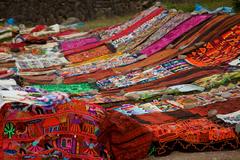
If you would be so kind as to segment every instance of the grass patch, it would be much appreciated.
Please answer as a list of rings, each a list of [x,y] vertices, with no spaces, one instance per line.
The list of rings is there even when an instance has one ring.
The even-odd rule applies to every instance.
[[[110,26],[125,22],[132,18],[135,15],[133,14],[127,14],[129,15],[122,16],[106,17],[101,17],[94,20],[87,21],[83,27],[82,26],[81,31],[88,31],[92,29],[104,27]]]
[[[179,10],[182,10],[186,12],[191,12],[194,10],[195,4],[195,3],[199,3],[200,4],[204,7],[208,9],[213,10],[219,7],[226,6],[233,7],[234,5],[234,0],[191,0],[175,0],[176,2],[172,1],[171,3],[169,0],[163,0],[161,1],[167,9],[175,8]],[[125,22],[134,16],[134,13],[129,14],[124,16],[104,17],[101,17],[94,20],[89,20],[91,21],[86,22],[84,26],[79,29],[82,31],[88,31],[92,29],[110,26]]]
[[[169,9],[174,8],[185,11],[186,12],[192,12],[194,10],[195,4],[195,3],[199,3],[200,4],[206,8],[212,10],[213,10],[219,7],[226,6],[232,7],[233,5],[233,0],[202,0],[184,0],[181,2],[172,2],[172,3],[167,0],[162,0],[162,3]]]

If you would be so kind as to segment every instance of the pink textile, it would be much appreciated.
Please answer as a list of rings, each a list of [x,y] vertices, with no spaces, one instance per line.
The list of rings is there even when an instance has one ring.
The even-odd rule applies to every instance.
[[[99,38],[95,37],[89,37],[87,38],[83,38],[71,40],[65,41],[60,44],[61,50],[64,51],[75,49],[91,43],[94,43],[99,41]]]
[[[210,18],[213,15],[205,14],[203,15],[198,15],[194,16],[187,20],[182,23],[176,27],[171,31],[163,37],[151,45],[147,47],[140,51],[140,53],[144,54],[148,56],[152,55],[159,51],[163,49],[168,45],[174,41],[176,39],[185,33],[201,23],[202,22]]]

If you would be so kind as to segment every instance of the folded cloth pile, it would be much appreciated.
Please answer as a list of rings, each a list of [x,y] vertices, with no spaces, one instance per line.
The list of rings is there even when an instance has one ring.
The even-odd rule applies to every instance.
[[[2,136],[0,140],[1,153],[2,159],[99,159],[141,159],[151,155],[162,156],[169,154],[173,151],[215,151],[227,149],[238,149],[240,145],[239,141],[240,79],[240,14],[230,14],[231,8],[223,7],[210,11],[197,4],[193,13],[184,13],[175,9],[167,9],[156,4],[123,23],[107,27],[94,29],[87,32],[80,32],[79,23],[62,25],[55,24],[51,26],[39,25],[27,29],[24,25],[17,26],[13,24],[6,26],[0,26],[0,96]]]

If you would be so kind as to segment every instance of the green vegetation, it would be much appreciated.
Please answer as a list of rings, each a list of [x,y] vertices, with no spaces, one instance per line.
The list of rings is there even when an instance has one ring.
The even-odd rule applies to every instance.
[[[216,9],[217,7],[228,6],[230,7],[234,5],[234,0],[174,0],[162,0],[163,4],[168,8],[174,8],[185,11],[186,12],[190,12],[194,10],[195,4],[195,3],[199,3],[200,4],[206,8],[211,10],[212,9]]]
[[[101,17],[94,20],[93,20],[86,22],[86,23],[81,29],[81,31],[88,31],[92,29],[104,27],[118,24],[125,22],[134,16],[134,14],[127,14],[129,15],[122,16],[106,17]]]
[[[177,10],[182,10],[186,12],[190,12],[194,10],[195,4],[195,3],[199,3],[200,4],[204,7],[211,10],[218,8],[216,7],[228,6],[230,7],[237,6],[237,4],[238,0],[161,0],[164,6],[169,9],[174,8],[179,9]],[[117,24],[122,23],[130,19],[134,14],[132,13],[124,16],[104,17],[99,18],[95,20],[88,21],[81,29],[81,31],[86,31],[97,28],[109,26]],[[239,6],[237,7],[240,7],[240,3]]]

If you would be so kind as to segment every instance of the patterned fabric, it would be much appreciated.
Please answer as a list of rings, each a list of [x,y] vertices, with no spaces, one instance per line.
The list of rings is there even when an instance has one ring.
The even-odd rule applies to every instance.
[[[104,31],[100,33],[101,38],[104,39],[110,38],[112,36],[118,33],[132,25],[138,21],[152,12],[158,8],[154,6],[150,8],[141,12],[141,13],[132,19],[131,19],[123,24],[109,29],[105,30]]]
[[[150,126],[150,127],[154,133],[159,142],[165,142],[172,141],[176,139],[180,139],[186,142],[194,144],[199,143],[207,143],[236,138],[236,136],[232,128],[228,128],[222,127],[219,125],[215,124],[209,120],[208,120],[204,118],[200,119],[184,120],[173,123],[167,123],[162,125],[156,126]]]
[[[60,45],[61,50],[64,51],[65,51],[78,48],[82,46],[86,45],[90,43],[94,43],[98,41],[99,41],[99,39],[95,37],[90,37],[88,38],[83,38],[70,40],[61,42]]]
[[[164,48],[176,39],[188,31],[192,29],[198,25],[202,22],[203,22],[211,17],[211,15],[196,15],[198,16],[194,16],[187,20],[183,23],[172,30],[167,34],[156,42],[150,46],[147,47],[140,51],[142,54],[151,55],[163,49]]]
[[[219,37],[210,42],[206,43],[206,44],[190,54],[188,54],[186,60],[192,64],[198,66],[209,66],[218,65],[227,61],[231,60],[236,57],[240,54],[239,49],[239,40],[240,36],[239,34],[240,29],[240,25],[237,25],[232,28],[223,34]]]
[[[60,72],[63,77],[67,77],[76,76],[71,78],[67,78],[65,82],[67,83],[80,82],[86,82],[89,76],[89,78],[93,78],[99,80],[108,77],[109,76],[105,74],[105,70],[109,70],[107,72],[111,75],[116,75],[116,73],[126,73],[136,69],[134,68],[141,68],[150,65],[155,64],[160,62],[164,59],[166,59],[173,56],[177,53],[177,50],[172,50],[170,49],[157,53],[150,57],[146,57],[134,54],[120,53],[113,54],[107,55],[90,60],[75,66],[61,69]],[[85,74],[86,75],[81,75],[81,74]],[[104,75],[104,77],[102,78],[101,77]],[[99,71],[97,72],[94,71]],[[86,73],[91,73],[89,74]]]
[[[238,66],[239,68],[240,64],[240,57],[239,57],[235,59],[229,63],[229,65],[234,66]]]
[[[75,98],[80,100],[82,101],[86,101],[90,103],[103,104],[105,104],[109,103],[111,108],[114,105],[110,104],[114,102],[119,102],[119,101],[123,102],[129,100],[124,96],[118,95],[112,94],[114,95],[106,95],[99,93],[81,93],[83,94],[78,94]],[[107,105],[103,106],[105,107]]]
[[[6,41],[0,44],[0,78],[12,77],[16,80],[0,80],[0,129],[1,133],[0,144],[0,159],[32,159],[41,160],[54,159],[73,160],[77,159],[90,160],[100,159],[133,160],[143,159],[150,155],[163,156],[175,151],[211,151],[229,149],[238,149],[240,145],[240,124],[240,73],[238,65],[239,50],[240,16],[223,14],[199,14],[181,13],[174,9],[169,11],[157,5],[140,13],[125,23],[81,33],[75,28],[77,24],[65,26],[54,25],[49,27],[40,25],[33,28],[26,29],[22,24],[19,31],[0,29],[0,39],[12,37],[12,41]],[[68,28],[75,26],[72,30]],[[22,88],[16,84],[21,84]]]
[[[0,92],[1,102],[5,103],[14,102],[19,102],[31,105],[36,105],[44,107],[46,109],[47,109],[51,110],[51,106],[53,106],[64,103],[68,102],[70,100],[68,95],[66,93],[58,92],[51,92],[51,93],[41,89],[35,88],[30,86],[24,87],[15,86],[3,85],[3,87],[0,83]]]
[[[13,69],[1,68],[0,71],[0,79],[9,78],[7,77],[13,76],[16,72],[17,71]]]
[[[168,112],[154,112],[146,114],[135,115],[127,116],[114,110],[109,113],[109,121],[103,125],[105,130],[106,131],[102,134],[107,137],[112,136],[109,141],[113,155],[118,159],[134,159],[134,157],[142,158],[148,154],[161,156],[168,154],[172,151],[176,150],[187,151],[196,151],[219,150],[223,150],[225,145],[229,145],[231,149],[237,149],[239,144],[238,138],[239,136],[234,131],[233,127],[219,125],[214,121],[210,119],[204,118],[208,115],[208,110],[217,109],[219,113],[223,114],[239,110],[239,97],[228,101],[215,103],[204,107],[199,106],[195,109],[185,110],[179,110]],[[230,104],[235,104],[235,108],[228,109]],[[151,148],[146,153],[146,145]],[[202,114],[201,110],[207,111]],[[129,151],[134,152],[134,156]],[[150,133],[152,137],[148,137]],[[141,152],[137,152],[137,150],[141,150]]]
[[[174,111],[171,110],[167,111],[160,111],[148,104],[144,107],[140,107],[141,104],[136,103],[135,105],[124,105],[118,108],[117,107],[109,110],[109,122],[104,125],[105,133],[104,131],[105,136],[109,136],[108,133],[117,138],[111,138],[109,141],[112,152],[115,157],[121,156],[119,157],[126,159],[134,159],[131,154],[127,153],[127,150],[134,151],[135,146],[138,150],[141,145],[144,149],[144,143],[140,144],[139,142],[143,139],[149,146],[149,141],[152,141],[151,149],[147,151],[150,154],[159,156],[168,154],[172,151],[176,150],[189,151],[223,150],[225,145],[231,145],[231,149],[237,149],[239,144],[238,137],[240,136],[235,133],[233,126],[228,126],[220,125],[212,119],[204,118],[208,116],[210,110],[216,110],[220,114],[224,114],[234,112],[239,110],[239,93],[238,96],[230,96],[232,98],[224,101],[217,101],[209,103],[204,106],[193,99],[192,103],[196,103],[196,107],[191,109],[183,109],[180,107]],[[153,104],[161,106],[162,105],[161,100],[150,102]],[[137,152],[135,156],[142,156],[145,154]],[[205,101],[209,95],[202,97],[202,101]],[[151,133],[152,135],[151,139],[145,137]],[[239,88],[235,88],[235,93],[239,92]],[[137,127],[135,131],[130,129]],[[224,91],[219,89],[218,93]],[[234,105],[234,107],[229,107],[229,105]],[[216,92],[214,89],[212,93]]]
[[[237,149],[238,141],[238,137],[234,131],[234,129],[230,127],[224,127],[213,122],[205,118],[201,118],[197,119],[181,120],[180,121],[158,125],[149,126],[153,133],[156,139],[156,143],[154,143],[154,149],[151,154],[158,155],[163,155],[172,151],[173,150],[177,149],[178,146],[181,146],[181,150],[186,151],[202,151],[213,150],[217,151],[222,150],[223,146],[230,145],[232,149]]]
[[[113,109],[125,115],[131,116],[132,115],[138,115],[151,113],[156,112],[168,112],[175,111],[181,108],[165,101],[161,101],[155,100],[152,102],[145,103],[139,104],[123,104],[121,107]]]
[[[213,37],[217,35],[212,32],[216,29],[216,26],[223,26],[220,24],[224,23],[225,20],[230,18],[230,16],[228,15],[222,14],[224,15],[215,15],[207,21],[194,28],[194,29],[190,31],[184,35],[174,43],[174,47],[177,48],[187,48],[195,43],[201,42],[201,38],[203,38],[203,36]],[[221,29],[220,28],[218,32],[220,32],[223,30]],[[231,28],[231,24],[229,24],[229,28]]]
[[[182,84],[180,85],[176,85],[168,87],[163,87],[159,89],[148,90],[136,91],[125,93],[124,96],[132,100],[134,100],[138,101],[147,99],[158,96],[165,95],[185,94],[193,92],[202,92],[206,89],[204,88],[196,85],[190,84]]]
[[[148,15],[144,17],[132,25],[118,33],[114,35],[107,39],[105,39],[101,41],[91,44],[86,45],[81,47],[81,48],[73,50],[71,50],[64,52],[64,55],[69,55],[78,53],[84,51],[90,50],[105,44],[110,42],[111,41],[118,39],[124,36],[129,34],[140,26],[146,22],[150,20],[154,17],[160,14],[163,10],[162,6],[161,8],[156,9]]]
[[[56,92],[56,91],[60,92],[64,92],[72,94],[78,94],[82,92],[89,92],[97,90],[97,88],[93,86],[95,85],[93,85],[88,83],[82,83],[78,84],[71,84],[67,85],[63,84],[49,85],[34,85],[34,87],[43,89],[50,92]]]
[[[240,72],[238,71],[231,71],[233,72],[228,72],[220,74],[216,74],[209,77],[205,77],[198,80],[193,83],[200,86],[201,86],[207,89],[209,89],[217,87],[223,85],[227,85],[228,83],[235,82],[239,81],[240,77]]]
[[[169,32],[182,23],[186,20],[190,18],[191,16],[190,14],[186,13],[182,14],[177,14],[173,16],[170,16],[170,18],[166,23],[159,27],[157,31],[152,35],[142,44],[135,49],[139,51],[149,46],[155,42],[160,39]]]
[[[173,104],[182,108],[190,108],[198,106],[204,106],[218,102],[222,102],[225,101],[231,97],[232,98],[236,98],[240,97],[240,93],[236,93],[239,91],[239,87],[233,88],[229,87],[221,87],[221,88],[216,90],[212,90],[208,92],[203,92],[196,94],[188,95],[184,95],[176,97],[175,100],[168,100],[168,104],[169,103]]]
[[[119,46],[117,49],[120,51],[129,53],[134,52],[141,47],[141,46],[145,44],[144,41],[147,41],[151,36],[152,35],[162,26],[166,23],[173,17],[178,13],[170,11],[169,11],[167,15],[164,17],[157,23],[153,25],[148,29],[143,32],[137,33],[139,34],[135,36],[137,37],[125,45]],[[137,46],[137,49],[136,48]]]
[[[122,75],[110,77],[109,78],[98,81],[97,84],[100,88],[105,89],[126,87],[132,85],[139,83],[145,83],[168,76],[169,76],[177,72],[183,71],[186,70],[191,69],[191,66],[183,60],[174,59],[169,61],[151,68],[146,70],[140,70],[129,73],[125,75]]]
[[[114,42],[111,42],[114,47],[117,48],[120,46],[125,45],[129,43],[135,39],[140,33],[146,30],[147,30],[157,23],[159,23],[163,18],[167,16],[167,11],[163,11],[163,12],[156,16],[150,20],[144,23],[132,32],[129,34],[113,41]]]
[[[63,57],[47,57],[49,58],[45,57],[42,58],[36,57],[32,59],[18,59],[16,60],[16,64],[17,68],[22,70],[27,69],[38,69],[51,67],[55,66],[59,66],[67,64],[69,62]]]
[[[107,155],[104,152],[104,146],[97,141],[97,138],[100,133],[99,126],[105,118],[105,112],[100,106],[76,100],[72,100],[71,102],[55,106],[54,111],[47,111],[38,106],[30,106],[29,110],[22,110],[26,106],[23,104],[19,105],[17,109],[14,104],[9,104],[4,107],[4,110],[1,110],[3,121],[4,131],[2,131],[1,147],[3,154],[1,155],[2,159],[42,159],[54,157],[60,159],[78,158],[91,160],[94,159],[103,159],[99,156]]]
[[[113,53],[108,49],[109,48],[105,45],[101,45],[103,46],[100,46],[96,48],[89,50],[74,54],[67,56],[67,59],[73,63],[77,63],[85,61],[98,57],[109,54]]]
[[[67,77],[76,76],[80,75],[94,72],[100,70],[106,70],[110,68],[113,68],[130,64],[135,62],[139,59],[137,59],[133,56],[129,54],[125,54],[117,53],[113,55],[106,55],[106,58],[102,56],[103,59],[99,59],[93,60],[89,62],[88,61],[84,64],[77,66],[66,68],[61,69],[60,72],[62,76]]]
[[[240,110],[232,113],[222,115],[224,114],[220,114],[216,115],[216,117],[222,120],[227,123],[234,124],[239,124],[240,122]]]

